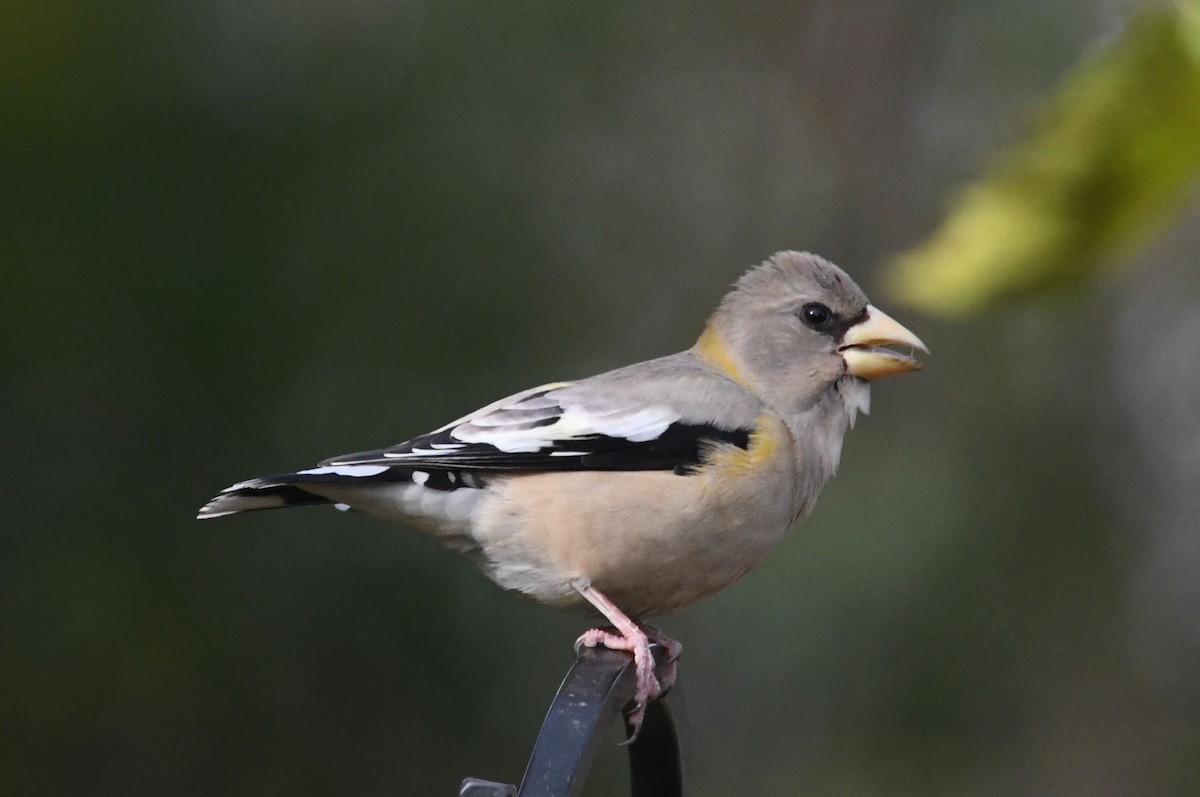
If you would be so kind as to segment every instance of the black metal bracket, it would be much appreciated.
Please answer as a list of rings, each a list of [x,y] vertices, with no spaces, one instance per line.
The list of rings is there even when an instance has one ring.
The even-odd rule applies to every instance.
[[[631,703],[635,690],[635,668],[630,654],[601,648],[583,648],[561,685],[543,723],[520,787],[472,778],[463,780],[458,797],[576,797],[581,794],[586,777],[604,736],[602,732]],[[628,745],[632,797],[685,797],[685,730],[679,705],[669,706],[665,695],[648,705],[639,736]],[[666,651],[660,645],[650,646],[660,676],[665,664]],[[632,732],[625,722],[626,734]]]

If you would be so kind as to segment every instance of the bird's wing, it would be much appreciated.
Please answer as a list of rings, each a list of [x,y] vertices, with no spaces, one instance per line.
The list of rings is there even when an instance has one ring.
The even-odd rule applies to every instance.
[[[386,488],[397,485],[416,485],[418,498],[482,487],[495,474],[558,471],[630,471],[671,470],[680,475],[695,472],[714,448],[733,446],[748,449],[761,406],[760,401],[735,383],[716,375],[686,353],[632,366],[577,382],[547,384],[500,400],[428,434],[391,447],[330,458],[311,469],[243,481],[228,488],[203,507],[199,517],[208,518],[249,510],[343,501],[328,496],[343,488]],[[402,509],[416,515],[435,513],[432,497],[429,506]]]
[[[631,396],[615,384],[590,380],[578,383],[554,383],[527,390],[494,403],[437,430],[388,448],[325,459],[317,470],[367,473],[369,468],[391,467],[502,472],[580,470],[675,470],[683,474],[696,467],[707,448],[722,443],[747,448],[752,427],[737,420],[700,419],[663,389],[659,397],[647,399],[644,389]]]

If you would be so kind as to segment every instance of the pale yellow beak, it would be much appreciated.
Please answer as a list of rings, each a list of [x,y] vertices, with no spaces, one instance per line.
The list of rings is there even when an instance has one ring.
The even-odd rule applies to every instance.
[[[928,354],[928,349],[919,338],[906,328],[874,306],[868,305],[865,319],[846,330],[840,352],[845,362],[847,374],[868,380],[872,380],[920,369],[924,366],[912,356],[893,351],[885,347],[898,346],[921,350]]]

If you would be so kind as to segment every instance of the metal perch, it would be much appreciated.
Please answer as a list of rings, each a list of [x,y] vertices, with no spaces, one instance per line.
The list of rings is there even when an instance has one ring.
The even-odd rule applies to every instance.
[[[589,770],[604,736],[603,729],[620,715],[623,719],[622,709],[634,698],[635,674],[631,655],[602,648],[583,648],[567,674],[547,714],[519,788],[469,777],[460,786],[459,797],[576,797],[581,794]],[[679,706],[669,706],[665,697],[649,704],[639,736],[628,746],[632,797],[683,797],[685,780],[683,723]],[[661,673],[666,653],[662,646],[652,645],[657,670]]]

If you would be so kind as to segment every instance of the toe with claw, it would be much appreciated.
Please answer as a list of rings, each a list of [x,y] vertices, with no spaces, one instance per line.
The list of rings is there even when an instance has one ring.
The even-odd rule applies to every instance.
[[[635,665],[636,686],[633,702],[635,707],[629,716],[629,721],[634,730],[634,738],[641,725],[647,704],[662,695],[669,684],[660,683],[655,674],[655,662],[650,649],[650,641],[647,635],[640,629],[624,635],[598,628],[593,628],[584,633],[576,642],[576,648],[601,646],[608,649],[632,653]]]

